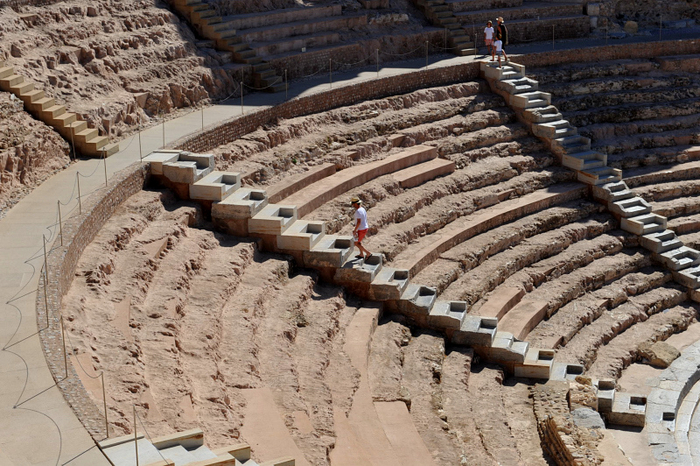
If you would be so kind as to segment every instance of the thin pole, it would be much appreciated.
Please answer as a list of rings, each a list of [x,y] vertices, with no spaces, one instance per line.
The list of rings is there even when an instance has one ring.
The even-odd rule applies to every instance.
[[[71,122],[71,127],[70,125],[71,131],[71,142],[73,154],[73,158],[74,160],[76,159],[76,155],[74,139],[74,131],[75,129]]]
[[[106,152],[103,148],[103,156],[104,168],[105,186],[108,186],[107,167],[106,162]]]
[[[244,85],[242,81],[241,84],[241,112],[242,116],[244,114],[243,97],[244,90],[243,85]]]
[[[134,426],[134,441],[136,460],[136,466],[139,466],[138,443],[137,442],[138,437],[137,436],[137,429],[136,412],[135,405],[133,405]]]
[[[478,46],[477,37],[475,31],[475,26],[473,22],[472,27],[472,29],[474,41],[474,56],[476,56],[478,51]],[[487,51],[488,53],[488,48]]]
[[[58,211],[59,223],[60,241],[61,246],[63,246],[63,237],[62,224],[61,205],[60,200],[57,200]]]
[[[109,438],[109,435],[107,410],[106,393],[104,377],[104,371],[100,373],[102,385],[103,403],[104,412],[105,424],[106,438]]]
[[[77,188],[78,194],[79,214],[82,214],[82,204],[81,197],[80,178],[80,174],[76,172]]]
[[[446,27],[444,30],[444,48],[447,49],[447,33],[448,29]]]
[[[44,261],[44,295],[47,330],[49,327],[49,315],[48,294],[47,290],[48,278],[48,270],[47,259],[46,244],[46,240],[45,235],[41,235],[43,236]]]
[[[329,79],[330,89],[332,89],[332,59],[329,59]]]
[[[62,338],[62,342],[64,359],[65,375],[65,379],[68,379],[68,374],[67,357],[66,346],[65,331],[64,326],[63,317],[61,314],[60,321]]]
[[[377,47],[376,52],[376,71],[377,79],[379,76],[379,50]]]
[[[427,40],[426,43],[426,70],[428,67],[428,62],[429,58],[428,53],[428,46],[429,42]]]
[[[287,73],[287,69],[284,70],[285,88],[285,100],[288,100],[288,84]]]
[[[606,26],[606,47],[608,44],[608,26]]]

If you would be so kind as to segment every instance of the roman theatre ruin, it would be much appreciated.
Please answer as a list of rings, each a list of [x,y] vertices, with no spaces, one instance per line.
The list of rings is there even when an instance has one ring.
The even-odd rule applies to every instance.
[[[0,400],[0,465],[398,466],[419,465],[700,465],[700,25],[700,4],[693,0],[671,2],[475,0],[96,0],[0,0]],[[509,37],[501,63],[486,52],[483,27],[504,17]],[[353,196],[368,212],[367,259],[353,245]]]

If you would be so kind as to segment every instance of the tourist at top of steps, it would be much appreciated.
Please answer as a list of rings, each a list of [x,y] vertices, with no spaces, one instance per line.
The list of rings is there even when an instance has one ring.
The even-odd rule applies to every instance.
[[[487,24],[484,30],[484,41],[487,48],[487,55],[489,54],[493,55],[493,41],[495,32],[491,21],[487,21]]]
[[[353,197],[351,200],[351,205],[355,210],[354,217],[355,225],[353,231],[353,238],[354,244],[360,249],[360,254],[355,258],[368,260],[371,255],[371,253],[361,244],[368,230],[367,215],[365,208],[362,205],[362,201],[357,197]]]
[[[496,38],[500,38],[504,45],[508,45],[508,31],[504,22],[503,17],[498,16],[497,20],[496,34]]]

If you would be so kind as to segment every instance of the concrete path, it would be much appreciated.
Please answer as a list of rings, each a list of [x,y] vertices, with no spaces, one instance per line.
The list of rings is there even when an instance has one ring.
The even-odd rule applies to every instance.
[[[43,262],[43,237],[47,237],[49,248],[57,236],[57,201],[62,203],[63,220],[77,210],[76,189],[76,174],[80,174],[80,185],[83,199],[106,183],[103,161],[83,160],[72,164],[69,168],[49,179],[13,207],[0,223],[0,466],[41,465],[100,465],[108,463],[97,451],[92,440],[65,402],[48,370],[40,344],[35,314],[36,291]],[[120,152],[107,159],[107,177],[139,160],[140,153],[147,154],[163,145],[219,121],[234,117],[252,109],[284,102],[284,93],[274,94],[255,94],[244,97],[244,107],[240,106],[240,99],[193,112],[165,123],[165,132],[162,125],[142,131],[140,145],[137,135],[121,140]],[[323,91],[330,88],[327,76],[290,83],[289,98]],[[371,68],[333,74],[333,88],[375,79],[378,73]],[[425,66],[425,58],[382,66],[378,76],[385,77],[415,71]],[[474,57],[455,57],[443,55],[430,57],[430,67],[441,67],[481,59],[481,55]],[[509,53],[515,60],[518,54],[552,50],[551,43],[509,47]],[[595,40],[557,42],[553,48],[562,49],[596,45]],[[648,40],[632,38],[615,42],[619,44]],[[680,31],[692,37],[698,37],[697,30]]]

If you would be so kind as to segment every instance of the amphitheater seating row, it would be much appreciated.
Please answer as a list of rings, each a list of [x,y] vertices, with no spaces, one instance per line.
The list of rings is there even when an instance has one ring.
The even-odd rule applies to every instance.
[[[65,139],[73,144],[85,156],[100,157],[113,155],[119,151],[119,143],[110,143],[108,136],[100,136],[97,129],[89,128],[87,122],[79,119],[79,115],[67,111],[65,106],[57,103],[55,99],[47,96],[43,90],[35,89],[35,83],[27,80],[21,75],[17,74],[12,66],[7,65],[4,61],[0,61],[0,89],[7,92],[11,92],[24,102],[25,108],[37,118],[56,129]]]

